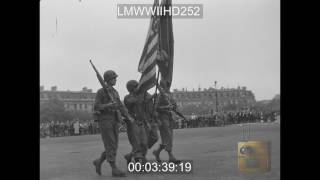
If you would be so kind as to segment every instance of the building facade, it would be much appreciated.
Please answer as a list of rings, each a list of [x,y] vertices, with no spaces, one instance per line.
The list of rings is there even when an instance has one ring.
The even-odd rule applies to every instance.
[[[201,90],[200,88],[196,91],[188,91],[184,89],[180,90],[175,89],[173,94],[178,104],[182,111],[186,114],[195,113],[199,113],[199,111],[202,113],[208,113],[214,111],[218,111],[222,110],[226,107],[232,105],[236,107],[243,107],[252,105],[256,102],[255,97],[252,91],[246,89],[246,87],[240,87],[236,88],[227,89],[223,88],[219,89],[210,88]]]
[[[40,86],[40,103],[42,103],[48,101],[49,99],[56,98],[63,102],[66,110],[73,110],[86,111],[91,112],[93,108],[93,104],[95,99],[95,93],[93,93],[91,89],[87,89],[85,86],[81,91],[58,91],[56,86],[51,87],[51,90],[44,90],[44,86]]]
[[[231,105],[240,106],[250,106],[256,102],[254,95],[251,91],[246,89],[246,87],[241,87],[228,89],[223,88],[219,89],[210,88],[201,90],[200,87],[196,92],[195,90],[189,91],[184,89],[180,90],[174,89],[172,93],[178,104],[181,110],[186,114],[198,113],[194,110],[199,109],[203,112],[208,112],[213,111],[220,110],[227,106]],[[58,91],[56,86],[51,87],[51,90],[44,90],[44,86],[40,86],[40,102],[44,102],[49,100],[51,98],[57,98],[63,102],[66,110],[73,110],[86,111],[90,112],[92,111],[96,93],[93,93],[92,90],[85,87],[80,91]]]

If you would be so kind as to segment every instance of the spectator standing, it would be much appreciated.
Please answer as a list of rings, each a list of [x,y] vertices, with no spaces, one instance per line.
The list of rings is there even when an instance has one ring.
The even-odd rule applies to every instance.
[[[79,135],[80,133],[80,124],[78,120],[73,124],[74,134],[75,135]]]
[[[93,125],[91,120],[89,123],[89,133],[92,134],[93,134]]]

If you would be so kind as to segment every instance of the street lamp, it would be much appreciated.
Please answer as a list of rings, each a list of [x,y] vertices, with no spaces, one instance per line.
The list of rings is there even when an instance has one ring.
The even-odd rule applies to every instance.
[[[215,91],[216,101],[216,112],[218,112],[218,100],[217,89],[216,84],[217,86],[217,81],[213,82],[215,83],[215,89],[216,93]]]

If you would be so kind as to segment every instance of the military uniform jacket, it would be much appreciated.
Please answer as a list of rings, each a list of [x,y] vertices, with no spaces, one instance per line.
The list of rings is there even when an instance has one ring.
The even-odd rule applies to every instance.
[[[97,91],[97,92],[94,105],[94,110],[100,112],[98,115],[98,120],[103,120],[110,119],[117,120],[117,118],[121,118],[119,113],[117,113],[117,111],[111,108],[102,108],[102,105],[111,103],[112,102],[108,95],[106,93],[103,88],[102,88]],[[112,87],[109,87],[108,89],[109,93],[113,98],[114,101],[120,105],[120,108],[118,112],[120,111],[121,115],[125,117],[128,117],[128,112],[126,108],[122,103],[119,96],[118,92]]]
[[[156,109],[159,114],[159,115],[163,114],[171,116],[171,112],[170,110],[162,109],[161,108],[162,106],[175,105],[176,105],[176,102],[171,93],[169,93],[163,92],[165,93],[160,93],[160,94],[157,99],[156,105]]]
[[[151,96],[150,94],[146,92],[145,94],[143,93],[137,95],[132,93],[128,95],[126,95],[124,99],[124,103],[130,115],[137,121],[150,121],[152,117],[151,115],[152,113],[152,105]]]

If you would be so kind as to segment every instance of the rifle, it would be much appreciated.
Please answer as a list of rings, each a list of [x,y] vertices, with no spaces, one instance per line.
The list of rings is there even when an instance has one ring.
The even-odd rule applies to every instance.
[[[100,83],[103,88],[104,92],[107,94],[111,101],[111,103],[115,103],[114,97],[111,95],[108,89],[108,87],[104,81],[102,77],[90,59],[90,62],[93,68],[96,73],[96,75]],[[119,110],[116,110],[116,116],[117,120],[119,123],[122,122],[121,118],[121,114]]]
[[[174,107],[172,111],[174,112],[179,116],[185,120],[187,120],[185,116],[175,108]]]
[[[163,87],[159,87],[160,94],[161,92],[165,97],[169,103],[169,107],[170,106],[174,107],[170,109],[172,110],[172,111],[180,117],[184,119],[185,120],[187,120],[183,114],[177,110],[176,105],[171,104],[171,103],[168,96],[165,91],[161,88]]]

